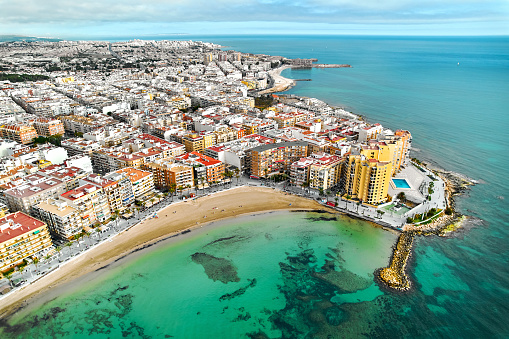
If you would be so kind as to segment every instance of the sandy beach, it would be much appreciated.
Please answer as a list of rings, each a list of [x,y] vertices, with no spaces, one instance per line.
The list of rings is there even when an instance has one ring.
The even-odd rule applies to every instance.
[[[288,194],[271,188],[243,186],[196,199],[183,202],[167,207],[158,213],[159,218],[153,218],[140,223],[114,237],[111,241],[107,241],[69,262],[55,271],[35,282],[7,296],[1,301],[0,310],[0,317],[4,317],[12,313],[29,302],[33,298],[50,289],[71,281],[108,264],[135,249],[169,235],[193,227],[198,227],[210,222],[242,215],[278,210],[309,210],[328,209],[315,201]]]
[[[259,94],[265,94],[284,91],[294,86],[296,83],[294,80],[286,78],[280,75],[280,73],[284,70],[292,67],[288,65],[285,65],[272,70],[268,72],[270,76],[274,79],[274,83],[273,87],[260,92]]]

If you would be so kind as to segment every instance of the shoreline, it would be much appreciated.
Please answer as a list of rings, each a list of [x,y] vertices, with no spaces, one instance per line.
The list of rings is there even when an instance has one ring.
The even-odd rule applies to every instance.
[[[447,208],[452,208],[452,214],[448,215],[442,211],[440,216],[428,224],[419,225],[405,224],[398,241],[393,248],[393,252],[388,266],[375,270],[374,275],[377,282],[383,285],[384,288],[398,292],[408,292],[412,289],[413,285],[407,271],[408,263],[412,256],[413,252],[413,244],[415,236],[436,236],[445,237],[462,228],[464,223],[468,221],[471,217],[462,214],[455,210],[455,202],[454,197],[462,194],[472,186],[477,183],[471,179],[466,178],[460,174],[436,168],[431,168],[423,164],[419,164],[441,178],[445,184],[445,199]]]
[[[335,213],[337,212],[324,206],[313,200],[288,194],[281,191],[269,188],[240,186],[192,200],[184,201],[166,207],[158,212],[159,218],[155,219],[141,220],[130,228],[116,235],[108,241],[103,241],[98,245],[66,262],[58,268],[30,284],[5,296],[0,307],[0,318],[4,319],[23,309],[29,304],[38,300],[43,293],[69,283],[92,272],[100,270],[117,261],[138,251],[182,234],[190,232],[194,229],[205,227],[216,222],[237,217],[261,214],[276,211],[308,211],[323,210]],[[173,212],[168,218],[165,213]],[[237,205],[240,201],[244,205]]]
[[[269,76],[273,79],[274,83],[272,87],[259,92],[258,94],[261,95],[273,93],[286,91],[290,89],[296,85],[296,81],[292,79],[287,78],[280,75],[283,70],[290,68],[295,68],[290,65],[284,65],[279,67],[268,72]]]

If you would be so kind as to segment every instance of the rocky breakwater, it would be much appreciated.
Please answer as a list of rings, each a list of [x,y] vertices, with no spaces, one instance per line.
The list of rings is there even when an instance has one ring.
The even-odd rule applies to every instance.
[[[405,225],[396,245],[395,244],[389,266],[375,271],[375,275],[376,279],[388,288],[400,291],[408,291],[411,287],[411,282],[405,271],[408,260],[411,257],[413,241],[415,236],[445,236],[461,227],[463,222],[471,217],[465,216],[455,210],[455,204],[454,197],[464,193],[471,186],[478,183],[474,180],[470,179],[460,174],[435,168],[431,168],[433,174],[439,176],[445,182],[445,189],[446,209],[440,213],[438,217],[431,220],[431,222],[418,225],[410,224]],[[420,166],[426,166],[425,164],[419,163]]]
[[[292,65],[291,68],[299,69],[300,68],[352,68],[352,66],[348,64],[308,64],[304,65]]]
[[[348,64],[313,64],[312,67],[315,68],[351,68],[352,66]]]
[[[399,237],[396,245],[395,245],[389,267],[382,268],[375,271],[375,275],[376,279],[382,282],[387,287],[401,291],[408,291],[411,286],[410,280],[406,273],[405,269],[409,258],[412,252],[412,248],[415,232],[402,232]]]

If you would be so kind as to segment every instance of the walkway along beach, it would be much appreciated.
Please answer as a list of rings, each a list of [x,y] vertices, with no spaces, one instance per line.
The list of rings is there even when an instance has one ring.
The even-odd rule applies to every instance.
[[[0,313],[0,318],[4,318],[26,305],[33,299],[52,288],[68,283],[88,273],[99,269],[121,257],[162,238],[215,221],[249,214],[266,212],[276,210],[330,210],[315,201],[285,193],[271,188],[253,187],[242,186],[192,200],[188,200],[170,205],[158,212],[159,218],[153,218],[142,221],[129,229],[117,235],[110,241],[105,241],[70,261],[56,270],[44,276],[35,282],[11,293],[1,300]]]

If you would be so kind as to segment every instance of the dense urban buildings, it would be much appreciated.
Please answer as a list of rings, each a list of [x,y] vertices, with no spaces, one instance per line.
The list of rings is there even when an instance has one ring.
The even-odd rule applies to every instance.
[[[101,229],[114,218],[131,215],[165,193],[190,197],[194,191],[230,181],[234,175],[260,179],[286,180],[287,184],[312,190],[319,194],[330,194],[363,204],[377,206],[393,199],[389,194],[391,178],[407,165],[412,135],[407,131],[392,131],[379,124],[369,124],[343,109],[334,108],[317,99],[270,94],[273,79],[269,71],[282,65],[310,66],[312,61],[220,50],[220,46],[208,43],[187,41],[135,41],[112,43],[110,49],[102,42],[65,42],[0,43],[0,73],[23,72],[31,81],[0,81],[0,213],[2,222],[0,238],[0,271],[10,269],[26,258],[36,256],[50,248],[52,240],[77,238],[93,229]],[[38,246],[22,253],[17,245],[38,241]],[[42,63],[32,57],[34,52],[50,58]]]

